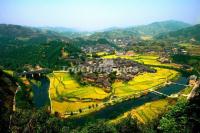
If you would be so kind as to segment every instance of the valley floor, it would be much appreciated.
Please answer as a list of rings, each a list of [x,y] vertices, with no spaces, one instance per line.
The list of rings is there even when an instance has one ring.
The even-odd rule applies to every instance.
[[[144,73],[138,75],[128,82],[116,81],[112,84],[113,91],[112,94],[115,98],[110,98],[111,94],[104,92],[102,88],[96,87],[89,85],[85,86],[81,86],[68,72],[62,71],[56,71],[48,75],[50,82],[50,86],[49,93],[51,101],[51,109],[52,113],[58,112],[61,116],[66,117],[76,114],[86,114],[91,112],[96,111],[110,104],[114,104],[127,99],[128,98],[132,98],[139,97],[146,94],[151,90],[155,90],[165,85],[165,83],[171,80],[177,79],[179,77],[180,73],[174,70],[160,67],[153,67],[158,71],[155,73]],[[152,55],[153,56],[145,55],[139,55],[131,57],[125,56],[120,58],[126,58],[134,60],[149,65],[156,65],[163,66],[178,67],[171,64],[162,64],[157,61],[158,56]],[[109,55],[102,58],[116,58],[119,56],[113,55]],[[163,100],[163,104],[167,103]]]

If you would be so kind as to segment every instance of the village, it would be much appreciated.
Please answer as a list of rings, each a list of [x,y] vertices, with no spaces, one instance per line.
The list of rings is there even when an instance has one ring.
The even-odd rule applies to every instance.
[[[105,88],[105,92],[106,91],[110,92],[112,83],[116,80],[123,81],[125,82],[130,80],[134,78],[137,74],[145,72],[155,73],[156,71],[157,70],[148,67],[135,61],[130,60],[126,59],[119,58],[113,59],[105,59],[99,58],[95,59],[89,59],[83,63],[77,66],[80,68],[80,71],[73,72],[80,76],[80,82],[83,84],[91,84],[98,87]]]

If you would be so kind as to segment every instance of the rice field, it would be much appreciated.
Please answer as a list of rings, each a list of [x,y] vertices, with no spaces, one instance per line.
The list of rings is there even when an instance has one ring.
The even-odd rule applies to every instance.
[[[110,96],[110,93],[107,93],[101,88],[89,85],[87,86],[83,86],[78,83],[70,74],[64,71],[56,71],[52,73],[48,75],[48,76],[50,80],[50,86],[49,93],[51,100],[52,112],[57,112],[62,113],[62,114],[66,112],[77,111],[80,109],[84,108],[88,108],[90,106],[97,104],[102,104],[104,99]],[[112,85],[113,90],[115,96],[120,97],[124,97],[135,94],[141,91],[149,89],[158,85],[163,84],[168,80],[169,80],[175,77],[179,74],[177,71],[169,69],[155,67],[156,70],[157,68],[157,73],[142,73],[136,76],[131,80],[129,82],[115,81]],[[144,64],[162,64],[156,60],[159,56],[151,56],[139,55],[133,57],[127,56],[123,56],[124,58],[131,59],[138,61],[143,61]],[[104,56],[104,58],[116,58],[119,56],[113,55],[107,55],[109,56]],[[168,65],[170,64],[165,64]]]
[[[161,84],[165,83],[167,79],[168,80],[171,79],[177,76],[178,72],[173,70],[166,69],[160,68],[154,68],[158,71],[155,73],[144,73],[137,76],[130,81],[126,83],[124,83],[120,81],[116,82],[113,85],[114,90],[115,88],[115,95],[117,96],[124,97],[141,91],[149,89],[158,85]]]
[[[132,110],[130,113],[132,117],[136,118],[138,121],[144,124],[150,122],[159,117],[159,113],[160,114],[164,113],[167,109],[168,105],[172,105],[172,101],[173,102],[175,103],[175,99],[174,102],[171,98],[170,100],[168,99],[164,99],[162,100],[155,101],[153,102],[147,103],[144,105]]]
[[[140,123],[145,124],[151,122],[167,111],[169,105],[171,105],[175,104],[176,100],[172,99],[166,99],[168,98],[164,99],[163,99],[147,103],[141,106],[131,110],[118,117],[115,119],[108,121],[111,123],[118,123],[125,118],[129,116],[130,116],[135,119]]]
[[[121,56],[116,55],[112,54],[114,55],[107,55],[102,57],[105,59],[120,58],[118,57],[128,59],[133,59],[133,57],[131,56],[123,55],[119,55]]]
[[[142,38],[140,39],[145,40],[152,40],[153,37],[149,35],[144,35],[140,37]]]
[[[157,55],[142,55],[136,54],[138,55],[131,56],[123,55],[119,56],[115,55],[110,55],[104,56],[102,57],[106,59],[119,58],[123,58],[133,60],[146,65],[152,65],[167,66],[175,66],[172,64],[163,64],[156,60],[160,57]]]
[[[179,44],[179,46],[184,47],[190,54],[195,55],[199,55],[200,53],[200,46],[199,45],[195,45],[190,43],[183,43]]]
[[[131,110],[127,112],[126,112],[118,117],[107,122],[112,123],[118,124],[116,123],[118,123],[122,120],[128,116],[130,116],[138,120],[139,123],[145,124],[151,122],[155,119],[157,118],[168,110],[168,107],[174,105],[176,103],[177,99],[175,99],[165,98],[160,100],[149,102],[141,106]],[[191,92],[192,88],[193,87],[186,87],[185,89],[181,91],[179,95],[178,100],[180,99],[184,99],[186,100],[188,94]]]
[[[105,52],[97,52],[99,53],[95,53],[99,56],[103,56],[109,53]]]
[[[100,103],[98,102],[101,100],[102,100],[108,96],[110,95],[102,90],[104,89],[92,86],[81,86],[69,73],[65,72],[56,72],[54,73],[53,73],[48,76],[50,80],[50,87],[49,91],[51,99],[52,109],[55,113],[56,112],[62,113],[72,111],[76,111],[81,108],[85,108],[94,104]],[[89,101],[83,101],[84,99]]]
[[[88,108],[94,105],[98,104],[98,102],[68,102],[64,101],[60,102],[53,100],[52,101],[52,109],[53,107],[52,113],[57,112],[61,113],[62,114],[67,113],[65,112],[70,112],[79,111],[79,109]]]

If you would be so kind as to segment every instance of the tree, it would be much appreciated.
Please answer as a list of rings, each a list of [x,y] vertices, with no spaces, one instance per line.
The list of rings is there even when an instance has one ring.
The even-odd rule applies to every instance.
[[[160,124],[159,129],[166,133],[170,132],[174,133],[177,132],[177,124],[174,118],[168,118],[164,117],[160,120]]]
[[[130,117],[132,116],[128,116],[128,117],[122,120],[117,126],[119,132],[123,133],[138,132],[139,131],[137,123],[137,121],[132,118]]]
[[[114,71],[109,74],[111,84],[112,83],[114,82],[116,78],[116,73],[118,72]]]
[[[117,131],[115,127],[113,125],[107,124],[107,122],[103,120],[99,120],[99,121],[92,123],[87,124],[80,132],[83,133],[116,133]]]

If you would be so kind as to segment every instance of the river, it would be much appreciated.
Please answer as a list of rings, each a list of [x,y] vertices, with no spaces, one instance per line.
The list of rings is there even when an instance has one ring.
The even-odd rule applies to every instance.
[[[164,96],[156,94],[150,92],[146,95],[136,99],[133,99],[125,101],[122,102],[111,106],[109,106],[100,110],[101,111],[94,112],[79,118],[75,119],[71,119],[72,122],[78,123],[81,125],[85,123],[93,120],[102,119],[106,120],[111,119],[113,119],[126,112],[131,110],[132,109],[140,106],[148,102],[149,102],[165,98]],[[159,92],[163,93],[167,95],[175,94],[179,92],[185,88],[185,86],[181,85],[174,84],[170,84],[170,85],[163,87],[157,90]],[[175,81],[177,82],[175,83],[184,84],[186,85],[188,80],[187,79],[186,77],[182,77],[178,79],[180,80]]]
[[[40,78],[36,80],[35,78],[36,81],[40,81],[41,83],[41,85],[39,86],[33,83],[32,84],[33,94],[34,92],[33,100],[35,107],[39,108],[41,107],[48,106],[50,103],[48,91],[50,83],[49,79],[46,77],[40,77]]]
[[[91,113],[82,117],[73,119],[69,118],[69,121],[77,123],[80,125],[84,124],[86,122],[95,120],[99,119],[103,119],[107,120],[109,119],[113,119],[126,112],[131,110],[132,109],[140,106],[148,102],[149,102],[165,98],[165,96],[149,92],[147,95],[145,95],[136,99],[132,99],[118,103],[114,105],[108,106],[96,112]],[[43,77],[38,80],[41,82],[41,86],[39,88],[37,85],[33,85],[34,97],[34,102],[36,107],[42,107],[46,105],[49,105],[49,97],[48,93],[49,85],[50,81],[45,77]],[[156,90],[159,92],[163,93],[167,95],[175,94],[179,92],[185,88],[185,86],[176,84],[171,84]],[[186,77],[181,77],[175,82],[177,83],[186,85],[188,80],[187,79]]]

